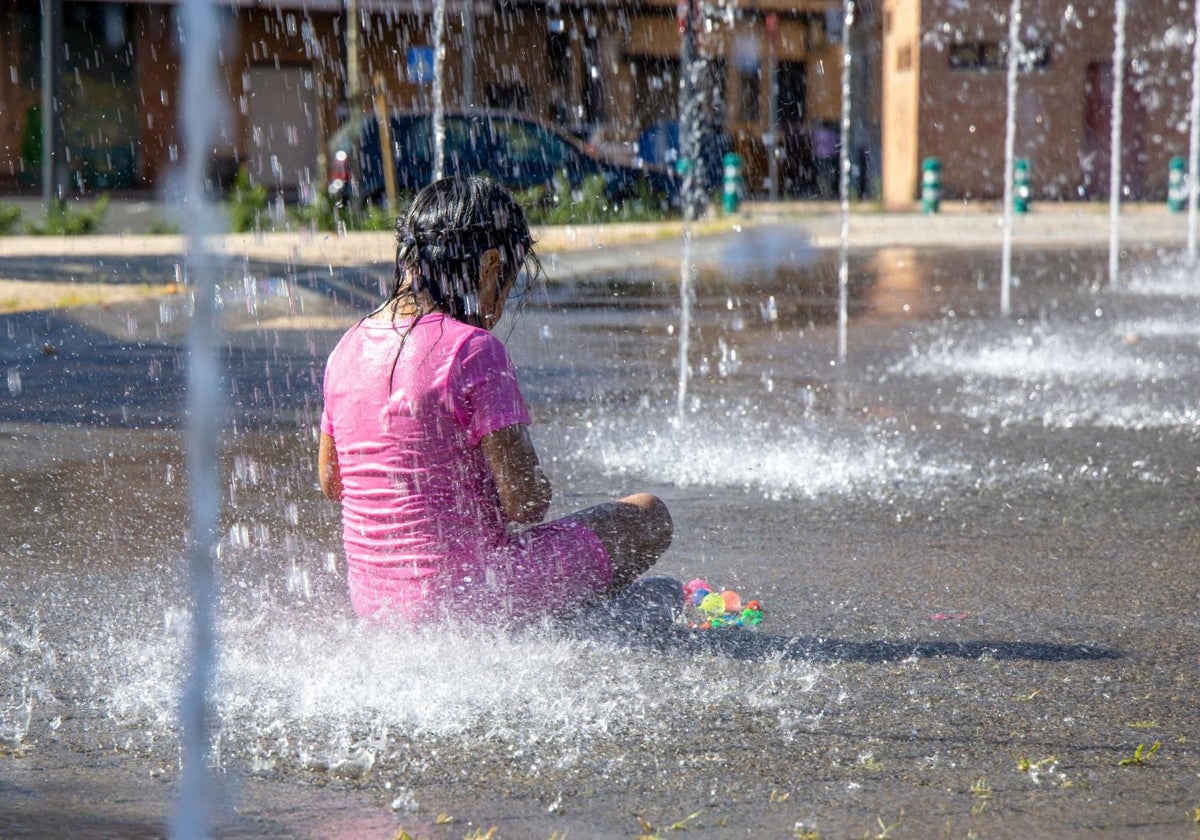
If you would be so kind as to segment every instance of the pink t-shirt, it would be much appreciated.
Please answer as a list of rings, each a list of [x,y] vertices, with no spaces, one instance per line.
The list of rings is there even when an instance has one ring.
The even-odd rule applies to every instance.
[[[523,611],[513,602],[524,597],[584,600],[603,590],[611,579],[611,564],[597,538],[584,525],[565,520],[510,534],[480,442],[489,433],[531,420],[505,346],[489,332],[439,314],[429,314],[414,323],[366,318],[346,333],[330,355],[325,373],[321,430],[334,439],[343,490],[343,535],[352,603],[360,615],[420,623],[449,613],[474,617],[491,612],[509,615]],[[553,532],[538,537],[537,528]]]

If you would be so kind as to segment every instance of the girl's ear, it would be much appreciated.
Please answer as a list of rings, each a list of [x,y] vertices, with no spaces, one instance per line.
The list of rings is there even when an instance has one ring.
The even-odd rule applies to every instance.
[[[502,285],[506,280],[502,276],[502,264],[498,248],[490,248],[480,256],[480,272],[478,290],[478,304],[481,325],[486,329],[491,329],[499,320],[503,312],[505,299],[509,290]]]
[[[482,294],[486,288],[498,290],[500,282],[501,262],[499,248],[490,248],[481,254],[480,265],[479,290]]]
[[[500,264],[500,253],[498,248],[489,248],[481,255],[481,270],[485,272],[493,272],[498,271]]]

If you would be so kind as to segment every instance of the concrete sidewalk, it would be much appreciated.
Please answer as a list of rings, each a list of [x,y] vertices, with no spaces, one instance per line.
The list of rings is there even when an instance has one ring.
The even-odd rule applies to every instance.
[[[1001,247],[1004,238],[1003,215],[996,203],[946,204],[942,213],[884,212],[873,204],[853,204],[847,217],[849,247]],[[58,255],[183,254],[186,242],[180,234],[148,234],[153,224],[178,218],[178,211],[159,201],[113,198],[100,234],[74,237],[0,237],[0,257]],[[213,249],[230,256],[279,262],[341,266],[389,263],[394,256],[394,238],[390,232],[353,233],[295,230],[286,232],[225,234],[214,237]],[[1030,213],[1013,217],[1012,242],[1017,247],[1103,246],[1109,243],[1112,229],[1108,205],[1084,203],[1035,204]],[[842,221],[840,205],[830,202],[747,202],[737,216],[714,216],[693,224],[696,236],[709,236],[761,225],[793,227],[816,248],[839,247]],[[625,245],[663,243],[683,237],[683,221],[542,227],[534,230],[541,254],[594,252]],[[1123,204],[1118,227],[1121,244],[1183,247],[1188,242],[1188,213],[1170,213],[1164,204]],[[41,219],[43,210],[39,199],[0,199],[20,207],[25,219]]]

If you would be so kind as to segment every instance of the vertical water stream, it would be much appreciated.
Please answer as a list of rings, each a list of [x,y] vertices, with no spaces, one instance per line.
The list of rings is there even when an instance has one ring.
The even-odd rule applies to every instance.
[[[691,314],[694,295],[692,278],[693,270],[691,220],[685,220],[682,241],[680,268],[680,294],[681,312],[679,330],[677,410],[676,417],[677,424],[681,427],[684,421],[687,392],[690,376],[689,353]]]
[[[207,837],[210,833],[209,809],[211,781],[208,772],[209,734],[209,694],[215,669],[214,619],[217,599],[213,567],[220,501],[217,452],[221,402],[215,269],[207,241],[215,225],[205,192],[205,179],[214,126],[221,120],[214,91],[220,89],[217,66],[219,24],[213,0],[185,0],[182,9],[182,47],[181,117],[185,142],[185,158],[182,217],[185,221],[187,276],[195,310],[186,342],[187,388],[186,450],[189,482],[190,530],[187,552],[187,571],[192,604],[189,666],[180,706],[183,769],[180,792],[172,824],[172,836],[179,838]]]
[[[840,240],[838,286],[838,334],[837,361],[844,361],[847,355],[848,331],[848,261],[849,239],[849,197],[851,162],[850,155],[851,99],[852,95],[851,74],[853,60],[850,35],[855,15],[855,0],[845,0],[844,7],[841,93],[842,99],[839,167],[840,171],[839,187],[840,193]]]
[[[1108,274],[1110,286],[1118,283],[1120,240],[1120,210],[1122,174],[1121,145],[1123,122],[1126,0],[1116,0],[1114,11],[1114,30],[1112,112],[1110,131],[1110,200],[1109,204],[1110,220]]]
[[[1018,73],[1021,56],[1020,28],[1021,10],[1021,0],[1012,0],[1009,15],[1007,70],[1007,102],[1005,130],[1005,162],[1004,169],[1001,289],[1001,314],[1007,318],[1011,310],[1012,261],[1013,215],[1013,184],[1015,156],[1015,115],[1018,90]]]
[[[1197,161],[1200,161],[1200,2],[1196,2],[1194,12],[1192,78],[1192,95],[1190,112],[1189,154],[1187,167],[1188,177],[1188,218],[1187,257],[1189,265],[1195,265],[1197,257],[1197,212],[1200,201],[1200,179],[1196,171]]]
[[[435,0],[434,17],[433,107],[432,118],[433,142],[433,180],[441,179],[445,172],[445,104],[444,97],[446,10],[445,0]]]
[[[692,254],[692,225],[706,202],[705,191],[700,177],[701,155],[699,116],[701,93],[698,88],[698,64],[695,25],[695,5],[693,0],[685,0],[680,9],[679,151],[682,164],[680,194],[683,216],[683,230],[680,267],[680,327],[678,357],[678,385],[676,423],[681,427],[684,421],[687,392],[690,376],[690,338],[691,312],[694,300]]]

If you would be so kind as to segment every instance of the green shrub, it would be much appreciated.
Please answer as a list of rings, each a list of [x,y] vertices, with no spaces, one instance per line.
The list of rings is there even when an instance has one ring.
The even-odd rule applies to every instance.
[[[608,199],[604,176],[591,175],[575,188],[571,187],[565,174],[560,172],[550,187],[537,187],[516,193],[516,198],[525,210],[529,223],[535,225],[582,224],[662,220],[670,215],[661,196],[652,194],[643,181],[637,193],[617,203]],[[370,202],[358,208],[351,204],[336,208],[325,190],[321,188],[314,203],[289,206],[287,215],[293,224],[323,231],[390,231],[394,229],[397,215],[411,201],[412,195],[399,196],[395,211]],[[237,233],[252,230],[263,224],[267,204],[265,188],[250,186],[245,170],[240,170],[235,181],[230,204],[230,228]]]
[[[368,203],[362,212],[349,215],[346,219],[346,225],[348,230],[375,231],[390,231],[395,229],[397,214],[383,207]],[[397,203],[408,204],[404,200]]]
[[[549,189],[537,187],[518,193],[516,197],[525,209],[528,221],[535,225],[584,224],[661,220],[668,215],[664,210],[661,197],[652,194],[645,183],[641,183],[637,194],[618,202],[612,202],[608,199],[605,181],[602,175],[587,176],[577,188],[571,188],[565,174],[560,172]]]
[[[181,233],[181,228],[180,224],[170,219],[157,218],[150,221],[147,226],[146,233],[154,235],[177,235]]]
[[[18,207],[4,204],[0,204],[0,235],[9,235],[15,227],[20,218],[21,212]]]
[[[267,209],[267,190],[263,185],[251,185],[248,169],[241,167],[236,174],[227,209],[231,232],[248,232],[256,230]]]
[[[20,179],[22,183],[29,184],[35,183],[39,179],[43,152],[42,148],[43,142],[40,105],[30,105],[26,112],[21,138],[21,150],[22,170]]]
[[[632,222],[637,221],[660,221],[671,216],[665,196],[653,193],[644,179],[639,181],[637,193],[620,204],[612,221]]]
[[[299,227],[306,227],[316,230],[327,231],[335,229],[334,210],[326,190],[320,190],[316,202],[309,204],[303,203],[288,207],[288,218]]]
[[[296,223],[324,231],[336,231],[342,229],[349,231],[389,231],[394,229],[395,215],[384,208],[368,202],[362,209],[356,209],[351,206],[335,207],[326,190],[321,188],[315,203],[308,205],[298,205],[289,209],[289,215]],[[407,200],[401,200],[400,204],[406,204]]]
[[[59,236],[89,234],[97,232],[101,226],[106,215],[109,199],[108,194],[102,194],[91,207],[84,207],[55,198],[48,210],[45,221],[41,224],[30,222],[26,224],[26,231],[33,235]]]

